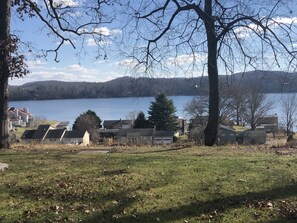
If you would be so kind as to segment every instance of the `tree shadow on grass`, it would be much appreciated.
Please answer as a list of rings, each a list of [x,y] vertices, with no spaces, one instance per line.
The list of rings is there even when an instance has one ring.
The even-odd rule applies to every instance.
[[[197,218],[198,223],[201,219],[201,222],[210,220],[215,221],[220,219],[226,210],[234,209],[242,207],[247,208],[251,207],[260,209],[261,208],[256,206],[262,201],[271,201],[273,202],[278,199],[286,199],[292,197],[297,196],[297,184],[293,184],[284,187],[280,187],[265,191],[248,193],[243,195],[236,195],[228,197],[224,197],[202,202],[203,201],[194,200],[189,204],[176,207],[168,207],[167,209],[157,210],[153,210],[143,213],[121,214],[120,209],[123,206],[115,206],[104,213],[97,213],[84,220],[84,222],[92,223],[93,222],[116,222],[120,223],[161,222],[181,221],[191,217]],[[275,216],[276,219],[268,223],[285,222],[295,222],[296,218],[293,216],[285,216],[283,217]],[[126,208],[131,204],[127,203]],[[201,216],[205,216],[205,218],[201,218]],[[212,214],[212,217],[207,218]]]

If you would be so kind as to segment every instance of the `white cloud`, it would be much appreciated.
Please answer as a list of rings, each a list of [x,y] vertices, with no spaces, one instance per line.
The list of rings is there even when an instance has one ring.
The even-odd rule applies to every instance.
[[[98,41],[93,38],[89,38],[88,40],[87,38],[86,44],[87,42],[87,46],[95,46],[99,45],[102,46],[106,45],[110,45],[113,43],[109,40],[100,40]]]
[[[291,17],[293,18],[287,17],[277,17],[272,20],[274,21],[270,23],[272,24],[277,23],[288,24],[286,25],[293,24],[297,24],[297,17]]]
[[[110,29],[107,27],[97,27],[99,28],[94,28],[93,31],[94,33],[104,36],[108,36],[121,34],[123,32],[119,29]]]
[[[128,67],[132,68],[136,66],[138,64],[136,60],[130,59],[126,59],[116,62],[116,65],[119,66]]]
[[[61,6],[60,5],[64,7],[68,6],[71,7],[75,7],[80,5],[79,2],[72,0],[54,0],[54,4],[57,6]]]
[[[67,70],[73,71],[76,72],[87,72],[88,71],[87,68],[84,67],[78,64],[74,64],[72,65],[71,65],[65,68]]]
[[[258,31],[259,31],[258,28],[259,28],[258,25],[252,23],[246,26],[239,27],[235,29],[234,30],[235,35],[236,33],[237,38],[243,39],[244,38],[250,37],[251,33],[252,35],[253,30]]]
[[[242,27],[235,28],[234,31],[237,37],[242,39],[250,37],[253,31],[260,32],[262,31],[262,28],[261,28],[257,25],[253,23],[250,23],[249,25]],[[285,17],[276,17],[269,20],[268,25],[270,29],[275,29],[279,27],[279,24],[289,25],[293,24],[297,24],[297,17],[291,17],[293,18]],[[266,21],[262,22],[265,23],[265,22]]]
[[[31,69],[42,68],[45,64],[46,66],[46,63],[40,60],[34,60],[32,61],[26,61],[27,66],[28,64],[29,69]]]
[[[189,64],[195,62],[202,62],[206,60],[207,58],[207,54],[199,54],[195,53],[197,54],[185,54],[179,55],[175,57],[171,57],[167,59],[167,64],[170,65],[184,65]]]
[[[118,29],[113,29],[109,32],[111,32],[111,35],[117,35],[122,33],[122,30]]]
[[[106,27],[100,27],[98,28],[94,28],[93,32],[99,34],[99,35],[108,36],[111,34],[110,30]]]
[[[35,67],[35,69],[31,69],[31,73],[26,76],[27,77],[16,79],[10,80],[10,85],[18,85],[23,84],[29,82],[39,81],[54,80],[73,82],[79,81],[96,82],[101,82],[106,81],[112,79],[116,77],[122,76],[120,72],[119,73],[110,71],[104,72],[104,75],[102,74],[103,72],[98,69],[88,68],[78,64],[74,64],[64,67],[55,67],[49,66]]]

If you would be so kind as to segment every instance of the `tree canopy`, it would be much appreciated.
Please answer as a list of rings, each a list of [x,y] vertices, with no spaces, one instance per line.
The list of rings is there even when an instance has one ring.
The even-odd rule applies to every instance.
[[[134,126],[132,127],[137,128],[148,128],[150,127],[150,123],[149,122],[145,116],[146,115],[142,112],[139,112],[135,120],[134,121]]]
[[[163,93],[156,95],[155,100],[151,102],[148,112],[149,116],[148,119],[151,125],[157,129],[155,130],[165,130],[167,131],[172,130],[176,130],[177,128],[177,116],[175,115],[176,109],[174,105],[172,100],[171,100]]]
[[[73,130],[86,131],[88,131],[90,134],[91,139],[93,142],[99,140],[98,129],[102,127],[101,124],[101,120],[94,111],[90,110],[87,111],[79,115],[76,119],[73,125]]]

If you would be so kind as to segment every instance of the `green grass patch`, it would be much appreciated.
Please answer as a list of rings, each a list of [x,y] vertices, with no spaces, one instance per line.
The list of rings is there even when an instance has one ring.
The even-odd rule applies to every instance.
[[[77,154],[77,150],[48,149],[32,150],[19,148],[13,150],[5,151],[0,151],[0,161],[10,164],[8,169],[0,173],[0,223],[21,222],[127,222],[244,222],[296,222],[297,212],[297,162],[296,155],[279,156],[273,151],[267,149],[227,147],[217,147],[211,148],[197,147],[179,148],[155,147],[115,148],[118,153],[104,154]]]
[[[239,131],[244,131],[248,129],[247,127],[239,125],[235,125],[231,127],[234,129],[236,130],[234,131],[241,132]]]

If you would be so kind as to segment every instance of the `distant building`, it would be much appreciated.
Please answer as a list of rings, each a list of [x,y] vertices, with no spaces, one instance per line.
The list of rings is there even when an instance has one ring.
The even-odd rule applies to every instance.
[[[90,143],[90,133],[89,135],[88,131],[83,131],[73,130],[71,131],[66,131],[64,135],[62,140],[63,144],[67,144],[80,145],[88,146]]]
[[[8,111],[8,116],[9,120],[12,124],[13,126],[18,127],[29,127],[32,125],[33,121],[33,115],[30,113],[29,112],[27,108],[18,109],[13,107],[10,107]]]
[[[68,129],[69,121],[62,121],[58,123],[55,127],[55,128],[60,129]]]
[[[154,145],[163,144],[170,144],[174,142],[174,131],[154,131],[153,138],[153,143]]]
[[[27,143],[34,143],[55,144],[64,144],[83,145],[85,146],[90,144],[90,134],[86,131],[78,131],[74,130],[72,131],[68,131],[64,128],[65,129],[57,129],[53,127],[50,125],[39,125],[37,129],[35,130],[26,130],[21,137],[21,140]]]
[[[112,144],[112,143],[128,145],[145,145],[162,144],[166,144],[173,143],[174,135],[174,131],[157,131],[153,128],[141,128],[137,129],[99,129],[100,141],[106,144]]]
[[[260,129],[264,128],[267,133],[276,133],[278,130],[278,117],[275,113],[275,115],[268,116],[264,116],[259,119],[257,125],[256,129]]]
[[[119,119],[121,120],[107,120],[103,122],[103,128],[106,129],[132,129],[133,127],[133,121],[131,120],[123,120]]]
[[[127,144],[140,145],[149,144],[149,145],[153,144],[153,135],[155,130],[152,128],[142,128],[144,129],[138,128],[140,129],[125,129],[119,130],[117,134],[115,136],[116,142],[120,144]]]
[[[257,131],[247,130],[246,131],[240,132],[237,135],[237,140],[239,144],[265,144],[266,142],[266,131],[256,130]]]
[[[44,143],[55,144],[61,144],[66,131],[64,130],[66,129],[51,129],[53,130],[49,130],[45,137],[43,141]]]
[[[189,126],[187,120],[183,118],[178,118],[177,123],[178,128],[177,133],[178,131],[179,135],[184,135],[188,133]]]

